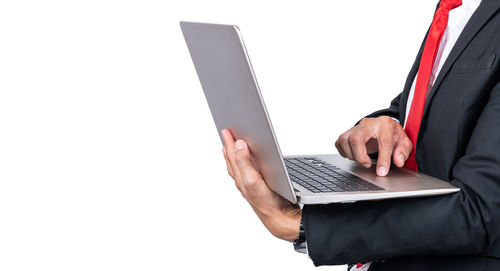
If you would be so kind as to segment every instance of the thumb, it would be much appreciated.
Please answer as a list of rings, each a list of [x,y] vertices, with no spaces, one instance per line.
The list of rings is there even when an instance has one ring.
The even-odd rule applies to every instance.
[[[413,146],[411,142],[407,136],[403,139],[398,141],[395,147],[393,154],[393,160],[394,164],[398,167],[403,167],[410,154],[412,150]]]
[[[235,163],[242,178],[240,180],[246,192],[247,196],[254,196],[262,193],[256,193],[259,191],[263,191],[263,189],[266,189],[265,184],[260,174],[254,167],[251,161],[251,154],[249,149],[246,143],[242,140],[236,141],[234,146],[235,158]]]
[[[242,174],[246,174],[249,170],[253,170],[253,165],[252,165],[250,160],[251,156],[249,149],[245,141],[240,139],[236,141],[234,146],[235,158],[235,163]]]

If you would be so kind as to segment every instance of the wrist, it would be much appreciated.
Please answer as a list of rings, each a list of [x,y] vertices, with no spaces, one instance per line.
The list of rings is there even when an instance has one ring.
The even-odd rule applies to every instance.
[[[299,208],[289,209],[284,211],[281,215],[273,217],[270,226],[272,227],[271,231],[277,238],[291,242],[295,241],[299,235],[300,231],[300,227],[302,216],[302,210]]]

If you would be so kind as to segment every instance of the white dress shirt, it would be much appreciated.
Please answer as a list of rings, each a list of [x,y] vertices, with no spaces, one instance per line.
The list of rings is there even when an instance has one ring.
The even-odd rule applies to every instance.
[[[449,16],[448,23],[442,38],[440,44],[433,67],[430,78],[430,82],[426,95],[429,95],[436,79],[442,67],[455,44],[466,25],[469,20],[480,4],[482,0],[462,0],[462,5],[449,11]],[[413,98],[416,81],[418,74],[416,75],[410,90],[407,102],[405,121],[408,117]],[[364,271],[368,270],[371,263],[367,263],[360,267],[353,266],[349,271]]]

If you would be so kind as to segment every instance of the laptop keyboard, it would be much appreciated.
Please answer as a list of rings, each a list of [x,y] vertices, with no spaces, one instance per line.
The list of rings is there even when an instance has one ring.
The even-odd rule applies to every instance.
[[[321,160],[320,159],[307,157],[303,158],[285,158],[285,163],[290,177],[292,181],[300,185],[314,193],[329,192],[348,192],[371,191],[385,190],[385,189],[375,185],[332,165]]]

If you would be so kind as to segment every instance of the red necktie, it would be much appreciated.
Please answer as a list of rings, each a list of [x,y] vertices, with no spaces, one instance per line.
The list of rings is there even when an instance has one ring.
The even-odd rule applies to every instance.
[[[425,104],[426,95],[431,83],[430,78],[438,49],[439,49],[440,42],[448,22],[449,11],[454,8],[458,7],[462,4],[462,0],[442,0],[434,16],[421,58],[413,97],[408,118],[405,125],[405,131],[412,142],[413,145],[413,149],[404,166],[413,170],[418,170],[416,160],[416,147],[417,139]]]

